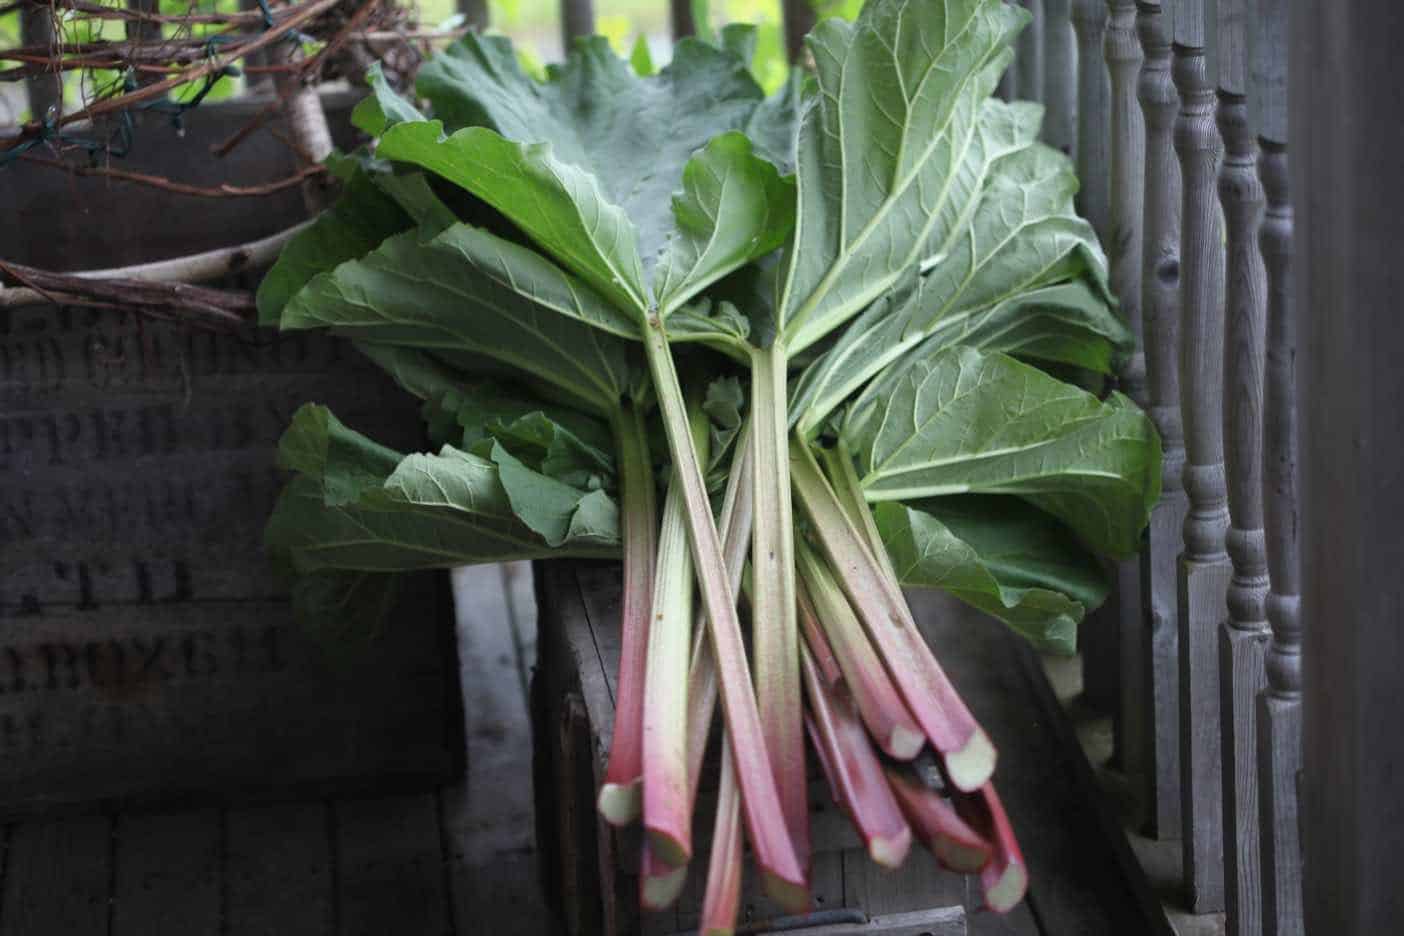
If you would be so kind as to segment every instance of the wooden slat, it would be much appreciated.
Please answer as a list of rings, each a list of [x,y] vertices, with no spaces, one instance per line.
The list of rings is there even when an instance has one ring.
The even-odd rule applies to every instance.
[[[109,902],[112,882],[110,862],[112,827],[110,819],[96,816],[46,822],[40,821],[16,824],[9,831],[5,861],[3,897],[0,901],[0,936],[30,936],[41,933],[61,933],[67,936],[105,936],[108,932]]]
[[[1143,254],[1141,300],[1149,411],[1162,439],[1162,494],[1152,512],[1142,564],[1143,604],[1150,622],[1144,664],[1146,695],[1146,830],[1157,839],[1180,836],[1178,621],[1177,566],[1187,501],[1181,478],[1185,461],[1178,378],[1179,300],[1180,172],[1171,137],[1179,101],[1170,74],[1171,55],[1169,26],[1160,3],[1143,2],[1138,5],[1137,25],[1145,60],[1139,79],[1139,96],[1146,129]]]
[[[530,569],[519,567],[477,566],[455,570],[452,581],[456,598],[459,661],[468,748],[466,780],[442,791],[443,818],[455,931],[469,934],[486,914],[503,933],[536,934],[549,924],[545,909],[529,883],[537,879],[531,758],[531,726],[526,703],[525,673],[536,652],[535,602],[530,593]]]
[[[971,888],[969,878],[941,869],[931,854],[920,843],[914,842],[908,858],[900,868],[891,870],[878,867],[863,849],[848,849],[843,852],[843,883],[846,906],[863,907],[872,916],[885,916],[930,908],[934,906],[962,906],[972,913],[978,908],[978,886]]]
[[[1044,0],[1021,0],[1022,5],[1030,12],[1032,19],[1017,41],[1013,86],[1014,96],[1019,99],[1039,101],[1044,100],[1044,78],[1045,74],[1044,55],[1045,46],[1044,33],[1047,16],[1044,7]]]
[[[1043,126],[1043,139],[1050,145],[1069,155],[1074,153],[1077,136],[1076,128],[1077,80],[1075,57],[1076,51],[1070,17],[1072,0],[1042,0],[1044,13],[1042,34],[1043,46],[1043,102],[1046,108]]]
[[[1259,169],[1267,204],[1259,241],[1268,275],[1263,486],[1266,545],[1271,585],[1266,611],[1273,633],[1266,664],[1267,687],[1258,700],[1258,752],[1261,859],[1263,871],[1263,932],[1269,936],[1302,936],[1304,925],[1302,910],[1302,863],[1296,781],[1301,767],[1301,622],[1298,547],[1296,360],[1296,324],[1291,277],[1293,213],[1289,190],[1286,130],[1287,0],[1257,0],[1254,19],[1251,100],[1260,134]]]
[[[1222,756],[1219,725],[1218,631],[1226,615],[1226,593],[1231,570],[1224,540],[1228,523],[1222,437],[1224,256],[1216,184],[1216,167],[1219,142],[1214,120],[1214,90],[1205,67],[1203,0],[1178,0],[1174,8],[1175,47],[1174,76],[1181,107],[1174,132],[1182,179],[1180,385],[1187,454],[1185,485],[1190,501],[1180,572],[1179,613],[1182,820],[1185,882],[1189,907],[1199,913],[1221,911],[1224,906],[1222,812]]]
[[[1024,853],[1031,880],[1028,900],[1044,934],[1170,934],[1168,923],[1127,843],[1119,821],[1098,788],[1072,727],[1047,682],[1036,656],[1026,642],[1004,626],[934,591],[908,595],[926,640],[936,649],[947,673],[1000,752],[995,781]],[[978,913],[972,920],[972,932],[980,933]]]
[[[1223,410],[1228,499],[1231,523],[1226,542],[1234,570],[1227,594],[1228,617],[1220,633],[1220,658],[1226,903],[1228,932],[1234,936],[1261,935],[1261,874],[1259,850],[1256,719],[1257,697],[1264,682],[1264,657],[1268,635],[1266,608],[1268,584],[1262,509],[1262,420],[1266,282],[1258,241],[1264,198],[1256,167],[1257,151],[1246,98],[1247,48],[1247,0],[1217,0],[1219,87],[1218,123],[1225,149],[1218,180],[1225,227],[1226,263],[1224,371],[1225,405]]]
[[[110,928],[110,936],[218,936],[221,929],[222,828],[220,812],[214,809],[161,815],[122,815],[115,821],[115,885]]]
[[[1404,734],[1400,722],[1404,635],[1400,622],[1404,598],[1404,483],[1404,434],[1399,431],[1399,401],[1404,398],[1404,324],[1397,301],[1404,292],[1404,190],[1398,179],[1404,132],[1394,101],[1404,81],[1404,58],[1398,53],[1402,10],[1397,3],[1361,0],[1347,4],[1292,4],[1290,23],[1290,145],[1297,220],[1295,250],[1300,318],[1299,391],[1302,467],[1303,770],[1301,780],[1306,933],[1393,933],[1404,918],[1404,895],[1398,851],[1404,817],[1398,779],[1404,775]]]
[[[448,912],[436,797],[427,794],[343,800],[334,802],[338,936],[382,936],[387,933],[442,933],[449,930]]]
[[[790,62],[799,62],[804,52],[804,38],[813,27],[816,20],[815,7],[806,0],[781,0],[781,7],[787,55]]]
[[[1077,202],[1079,213],[1090,222],[1105,245],[1114,242],[1110,226],[1109,143],[1110,84],[1104,61],[1105,31],[1108,13],[1105,0],[1073,0],[1071,20],[1077,44],[1076,161],[1079,179]]]
[[[229,810],[224,815],[225,857],[223,871],[225,932],[233,936],[305,936],[335,936],[335,920],[331,816],[328,805],[313,801]]]
[[[593,0],[560,0],[560,16],[562,28],[563,48],[568,52],[572,47],[575,39],[595,34],[595,17]]]

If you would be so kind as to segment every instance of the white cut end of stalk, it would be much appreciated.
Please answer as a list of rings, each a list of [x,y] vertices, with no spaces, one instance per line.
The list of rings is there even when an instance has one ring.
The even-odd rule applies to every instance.
[[[926,740],[925,735],[917,731],[899,725],[894,727],[883,745],[883,751],[893,758],[902,761],[909,761],[915,758],[925,746]]]
[[[945,755],[944,760],[948,775],[953,785],[963,792],[974,792],[989,781],[994,771],[997,758],[996,749],[983,730],[978,728],[963,748]]]
[[[1026,891],[1028,880],[1027,871],[1023,865],[1011,863],[993,886],[985,890],[985,899],[988,909],[998,913],[1006,913],[1013,909],[1022,899]]]
[[[989,848],[979,848],[960,844],[946,837],[933,844],[933,853],[942,867],[960,874],[975,874],[982,870],[990,860],[991,854]]]
[[[684,864],[674,868],[663,874],[649,875],[644,878],[641,889],[641,903],[644,909],[651,911],[660,911],[669,907],[677,901],[681,895],[687,879],[688,865]]]
[[[641,778],[628,784],[607,783],[602,786],[597,799],[597,809],[608,823],[617,827],[624,827],[638,819],[641,813]]]
[[[882,868],[897,869],[903,864],[910,850],[912,835],[909,827],[904,826],[898,834],[890,837],[876,836],[868,842],[868,852],[872,860]]]
[[[787,913],[796,915],[809,912],[812,907],[812,900],[806,884],[787,881],[771,872],[765,870],[762,875],[764,892]]]

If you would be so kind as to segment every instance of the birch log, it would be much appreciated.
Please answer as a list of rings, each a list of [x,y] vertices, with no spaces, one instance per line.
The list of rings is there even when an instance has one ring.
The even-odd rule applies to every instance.
[[[1171,78],[1170,27],[1160,2],[1138,3],[1137,26],[1145,59],[1139,82],[1139,96],[1146,128],[1143,255],[1141,299],[1149,411],[1162,439],[1162,495],[1151,513],[1147,546],[1142,556],[1142,600],[1149,619],[1149,644],[1146,661],[1148,762],[1145,777],[1146,831],[1157,839],[1180,837],[1180,776],[1177,564],[1187,503],[1182,481],[1185,458],[1178,375],[1179,309],[1180,169],[1173,146],[1173,129],[1179,100]]]
[[[1257,829],[1258,813],[1256,703],[1264,681],[1263,669],[1268,633],[1265,608],[1268,585],[1263,526],[1261,462],[1265,310],[1265,272],[1258,244],[1264,197],[1256,169],[1257,150],[1247,103],[1247,0],[1217,0],[1219,102],[1217,120],[1225,149],[1218,182],[1225,224],[1226,264],[1224,371],[1225,402],[1223,410],[1228,501],[1231,521],[1226,543],[1234,571],[1227,592],[1228,615],[1220,634],[1221,721],[1227,933],[1231,936],[1261,936],[1261,875]]]
[[[1183,868],[1187,902],[1196,914],[1224,910],[1222,783],[1222,763],[1218,666],[1218,633],[1226,614],[1227,586],[1232,573],[1224,542],[1228,520],[1222,434],[1224,261],[1219,207],[1215,190],[1218,137],[1215,124],[1215,92],[1206,68],[1204,0],[1176,0],[1173,7],[1175,40],[1173,74],[1181,102],[1174,133],[1182,180],[1180,385],[1187,454],[1184,483],[1189,499],[1179,571],[1179,623]]]
[[[1263,491],[1267,557],[1271,587],[1265,607],[1272,634],[1266,662],[1266,689],[1259,696],[1257,714],[1260,856],[1263,876],[1262,915],[1264,936],[1302,936],[1302,873],[1296,782],[1301,766],[1301,623],[1298,548],[1296,366],[1296,325],[1292,300],[1291,267],[1293,215],[1289,194],[1287,143],[1287,0],[1256,0],[1251,39],[1250,104],[1260,138],[1259,171],[1266,197],[1266,211],[1259,238],[1267,276],[1266,376],[1264,392]]]

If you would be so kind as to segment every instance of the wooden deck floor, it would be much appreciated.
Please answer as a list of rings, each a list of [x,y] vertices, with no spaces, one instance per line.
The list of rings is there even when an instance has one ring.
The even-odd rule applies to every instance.
[[[555,931],[538,884],[532,800],[531,743],[527,687],[536,656],[536,610],[529,565],[461,569],[457,574],[477,600],[459,612],[458,637],[466,718],[468,777],[456,785],[417,795],[309,800],[236,808],[24,821],[0,829],[0,936],[476,936],[551,936]],[[1078,730],[1096,751],[1097,723],[1085,721]],[[1183,936],[1207,932],[1189,918],[1176,920]],[[978,933],[1002,932],[986,914]]]

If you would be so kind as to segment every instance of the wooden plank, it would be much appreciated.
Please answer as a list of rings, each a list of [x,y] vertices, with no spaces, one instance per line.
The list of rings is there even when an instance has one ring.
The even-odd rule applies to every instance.
[[[1043,0],[1043,102],[1046,107],[1043,125],[1043,140],[1065,154],[1074,155],[1077,138],[1077,92],[1076,51],[1071,22],[1071,0]]]
[[[1044,78],[1045,74],[1044,55],[1044,33],[1046,17],[1043,0],[1021,0],[1021,4],[1028,10],[1032,18],[1017,40],[1016,58],[1012,69],[1015,75],[1013,89],[1017,98],[1025,100],[1042,101],[1044,97]]]
[[[326,803],[313,801],[229,810],[224,815],[224,931],[232,936],[335,936],[335,903],[330,809]]]
[[[1180,385],[1187,454],[1185,485],[1190,501],[1180,573],[1179,618],[1182,819],[1185,883],[1189,907],[1197,913],[1216,912],[1224,908],[1222,813],[1222,768],[1219,725],[1218,632],[1226,614],[1226,592],[1231,570],[1224,540],[1228,523],[1222,434],[1224,257],[1216,178],[1219,138],[1214,121],[1215,101],[1204,53],[1204,12],[1202,0],[1179,0],[1174,9],[1175,48],[1174,77],[1181,104],[1174,133],[1182,180]]]
[[[940,868],[931,854],[919,844],[914,842],[908,858],[900,868],[892,870],[882,868],[874,863],[863,849],[848,849],[843,852],[844,905],[862,908],[872,917],[881,917],[937,907],[964,907],[973,912],[971,889],[968,878]],[[973,899],[978,900],[978,892]]]
[[[959,907],[947,907],[872,918],[865,923],[839,923],[784,930],[794,936],[963,936],[967,933],[965,912]]]
[[[532,729],[527,709],[524,654],[535,656],[535,622],[528,619],[535,601],[519,587],[509,596],[504,570],[496,565],[455,569],[453,579],[457,619],[459,665],[466,721],[468,774],[464,782],[442,791],[443,818],[455,931],[466,934],[490,919],[496,932],[529,934],[543,931],[550,922],[533,883],[537,879],[531,753]],[[516,576],[530,589],[530,573]]]
[[[196,811],[153,815],[122,815],[115,820],[115,881],[110,928],[110,936],[219,936],[221,929],[221,886],[223,847],[220,811],[209,809]]]
[[[449,917],[436,797],[427,794],[336,801],[333,805],[336,840],[336,896],[338,936],[382,936],[387,933],[442,933],[449,930]]]
[[[1073,0],[1071,19],[1077,43],[1076,163],[1079,181],[1077,204],[1079,213],[1090,222],[1104,245],[1113,243],[1110,221],[1110,132],[1110,86],[1104,58],[1105,31],[1108,14],[1106,0]]]
[[[94,310],[31,308],[10,311],[0,324],[0,592],[0,754],[0,814],[96,800],[216,799],[384,782],[433,784],[456,768],[460,752],[450,740],[457,716],[445,704],[452,673],[443,664],[438,597],[432,583],[409,588],[401,612],[425,627],[388,629],[376,642],[342,646],[336,658],[294,618],[262,545],[262,529],[283,481],[274,465],[274,447],[295,408],[307,399],[325,400],[347,421],[393,445],[410,447],[419,434],[414,405],[341,343],[319,336],[216,335]]]
[[[39,821],[16,824],[9,831],[5,861],[3,898],[0,902],[0,936],[30,936],[37,933],[62,933],[68,936],[107,936],[112,881],[110,862],[112,823],[105,817],[94,816],[47,822]]]
[[[1143,606],[1149,618],[1148,644],[1144,660],[1146,695],[1146,831],[1157,839],[1180,836],[1178,618],[1177,563],[1187,502],[1181,478],[1185,460],[1178,380],[1179,301],[1180,175],[1172,140],[1178,97],[1170,74],[1171,54],[1169,24],[1159,2],[1138,4],[1137,26],[1145,56],[1138,91],[1146,128],[1143,256],[1141,297],[1149,411],[1162,439],[1162,494],[1152,512],[1142,564]]]
[[[1223,411],[1228,500],[1231,523],[1225,542],[1234,568],[1227,594],[1228,617],[1220,634],[1220,661],[1223,770],[1224,873],[1228,932],[1237,936],[1258,936],[1262,932],[1256,724],[1257,696],[1264,683],[1264,658],[1268,634],[1266,606],[1268,579],[1262,503],[1263,386],[1266,301],[1266,275],[1257,237],[1265,200],[1256,167],[1257,150],[1246,97],[1247,50],[1247,0],[1217,0],[1219,99],[1217,120],[1225,149],[1218,178],[1226,242],[1225,341],[1223,348],[1225,400]]]
[[[1100,792],[1070,723],[1046,681],[1036,656],[1025,642],[1003,625],[937,592],[911,593],[908,598],[927,642],[938,649],[943,667],[1000,752],[995,781],[1022,847],[1030,874],[1029,902],[1043,933],[1170,934],[1167,920],[1125,838],[1119,820]]]
[[[1297,215],[1296,272],[1301,314],[1299,389],[1302,453],[1303,745],[1301,792],[1306,933],[1382,933],[1397,930],[1404,915],[1404,887],[1398,855],[1404,812],[1397,781],[1404,775],[1404,733],[1400,727],[1400,674],[1404,669],[1404,576],[1399,575],[1404,559],[1404,437],[1398,430],[1398,401],[1404,397],[1404,372],[1398,365],[1404,334],[1396,299],[1404,288],[1404,233],[1399,225],[1404,199],[1398,176],[1404,124],[1384,108],[1404,78],[1404,60],[1399,55],[1400,6],[1376,0],[1326,6],[1293,4],[1290,22],[1290,144]]]

